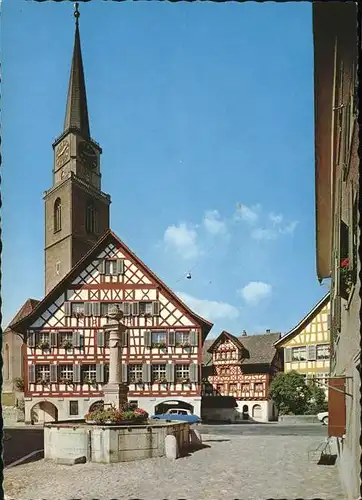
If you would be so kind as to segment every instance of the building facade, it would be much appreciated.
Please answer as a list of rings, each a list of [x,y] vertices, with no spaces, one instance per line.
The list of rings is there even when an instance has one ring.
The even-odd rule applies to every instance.
[[[27,346],[24,360],[25,398],[25,422],[35,422],[80,419],[96,404],[103,400],[102,386],[107,383],[109,356],[108,339],[103,326],[108,323],[107,312],[110,305],[117,304],[122,308],[127,329],[123,337],[122,380],[129,385],[128,399],[152,414],[168,405],[187,408],[200,416],[202,344],[213,325],[195,314],[142,263],[143,262],[109,230],[99,242],[37,306],[28,316],[14,325],[13,329],[27,338]]]
[[[358,156],[359,135],[357,115],[358,111],[357,79],[358,47],[361,41],[357,36],[357,4],[352,2],[328,3],[318,2],[313,4],[314,66],[315,84],[315,140],[317,275],[319,280],[331,279],[331,350],[329,392],[329,436],[335,444],[341,480],[348,500],[360,497],[360,465],[361,407],[360,403],[361,337],[360,312],[361,307],[358,251],[361,235],[358,222],[360,198],[359,185],[359,170],[360,160]]]
[[[18,353],[17,368],[24,380],[25,422],[37,422],[82,419],[88,411],[103,399],[102,389],[108,378],[109,348],[104,325],[108,322],[107,313],[109,306],[116,304],[123,310],[127,331],[123,337],[122,380],[129,386],[128,399],[151,414],[163,411],[171,405],[187,408],[199,416],[201,401],[201,376],[202,344],[213,325],[195,314],[162,282],[145,265],[109,228],[109,214],[110,196],[101,192],[100,146],[91,138],[78,21],[79,14],[76,10],[75,38],[63,134],[53,143],[54,154],[53,185],[45,194],[45,298],[11,321],[11,334],[22,340]]]
[[[324,389],[328,399],[328,383],[330,368],[330,332],[329,328],[330,312],[330,298],[329,293],[299,322],[299,324],[282,337],[275,344],[275,348],[284,350],[284,372],[296,371],[304,376],[307,384],[310,381],[315,381],[317,385]]]
[[[224,331],[214,341],[206,340],[204,347],[203,385],[203,418],[211,420],[237,421],[242,420],[267,421],[276,419],[277,415],[273,402],[269,398],[269,390],[270,384],[275,374],[282,369],[282,360],[278,351],[274,346],[275,341],[280,338],[280,333],[267,333],[259,335],[248,335],[244,332],[239,338]]]

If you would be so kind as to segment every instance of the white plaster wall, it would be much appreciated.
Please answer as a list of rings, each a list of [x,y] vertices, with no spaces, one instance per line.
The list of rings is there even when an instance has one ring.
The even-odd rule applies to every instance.
[[[261,422],[265,422],[269,421],[269,414],[270,410],[269,408],[270,406],[269,401],[239,401],[241,400],[237,401],[238,406],[238,410],[242,415],[244,405],[248,406],[249,414],[249,419],[256,422],[260,421]],[[253,414],[253,408],[256,404],[261,406],[261,414],[260,418],[258,417],[254,417]]]

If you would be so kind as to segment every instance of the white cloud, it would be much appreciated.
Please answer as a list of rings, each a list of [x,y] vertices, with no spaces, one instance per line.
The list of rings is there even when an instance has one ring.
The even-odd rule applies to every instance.
[[[268,284],[261,282],[250,282],[238,292],[248,305],[256,305],[262,300],[266,298],[271,295],[272,291],[272,286]]]
[[[237,206],[236,218],[240,220],[240,219],[250,224],[253,224],[258,220],[259,216],[259,212],[261,208],[262,207],[258,204],[251,207],[250,208],[245,205],[238,203]]]
[[[273,229],[260,228],[256,228],[251,232],[251,236],[253,239],[260,240],[272,240],[277,238],[278,234],[278,232]]]
[[[185,293],[180,292],[176,292],[179,297],[196,313],[208,320],[212,321],[216,321],[222,319],[236,319],[240,313],[238,309],[230,304],[223,302],[201,299],[199,299]]]
[[[177,226],[173,225],[167,228],[164,234],[164,241],[167,247],[178,252],[183,258],[188,259],[196,257],[200,254],[200,250],[197,243],[197,233],[194,226],[188,225],[185,223],[181,223]]]
[[[210,210],[205,213],[203,221],[205,227],[208,232],[214,235],[221,234],[226,234],[227,230],[226,224],[223,220],[222,222],[220,214],[217,210]]]
[[[278,225],[282,223],[283,219],[283,215],[281,214],[277,215],[273,213],[270,213],[269,215],[269,219],[271,220],[274,225]]]
[[[280,233],[283,234],[289,234],[293,233],[296,227],[297,227],[298,221],[293,221],[283,228],[280,229]]]

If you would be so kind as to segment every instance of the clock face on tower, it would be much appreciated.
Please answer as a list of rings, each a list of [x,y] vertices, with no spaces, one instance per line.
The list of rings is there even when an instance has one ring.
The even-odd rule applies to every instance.
[[[59,168],[63,165],[69,160],[70,156],[70,146],[69,141],[65,140],[60,143],[60,144],[56,152],[56,167]]]
[[[78,147],[78,153],[80,161],[86,166],[94,170],[97,166],[97,156],[96,152],[90,144],[86,142],[81,142]]]

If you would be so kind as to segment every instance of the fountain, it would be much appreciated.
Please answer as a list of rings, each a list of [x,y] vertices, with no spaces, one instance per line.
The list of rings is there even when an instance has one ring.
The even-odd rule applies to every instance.
[[[108,316],[110,321],[104,328],[109,334],[109,381],[104,387],[104,407],[87,414],[84,421],[69,421],[53,423],[44,425],[44,458],[56,461],[61,464],[74,464],[89,461],[100,463],[109,463],[136,460],[164,456],[176,458],[183,449],[188,448],[190,441],[190,424],[181,422],[148,421],[148,414],[143,410],[130,408],[127,402],[128,387],[122,380],[122,339],[127,327],[122,323],[123,313],[118,306],[114,306],[109,312]]]

